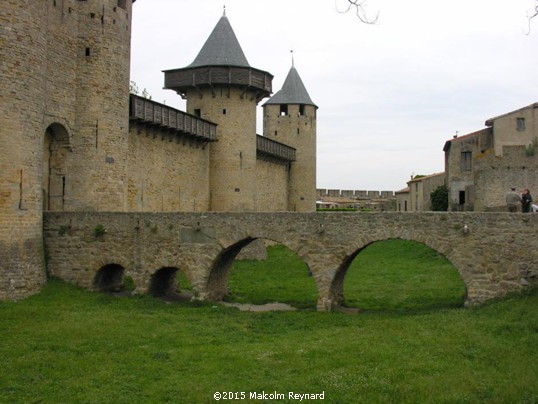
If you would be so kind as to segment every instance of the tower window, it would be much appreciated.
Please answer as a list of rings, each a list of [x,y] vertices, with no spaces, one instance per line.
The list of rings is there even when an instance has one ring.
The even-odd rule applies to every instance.
[[[90,56],[90,47],[86,47],[85,50],[85,56]]]
[[[225,109],[223,109],[222,112],[223,115],[226,115],[227,114],[227,110]]]
[[[305,115],[305,106],[304,104],[300,104],[299,107],[299,115],[301,116]]]
[[[462,152],[461,155],[460,167],[461,171],[471,171],[472,169],[472,152]]]
[[[274,135],[277,136],[278,135],[278,131],[275,130]]]
[[[288,105],[286,104],[281,104],[280,107],[280,115],[283,116],[287,115],[288,113]]]
[[[201,109],[195,109],[194,111],[194,115],[198,117],[201,117]]]
[[[525,124],[525,118],[521,117],[518,117],[516,121],[517,126],[517,130],[520,131],[525,130],[526,125]]]

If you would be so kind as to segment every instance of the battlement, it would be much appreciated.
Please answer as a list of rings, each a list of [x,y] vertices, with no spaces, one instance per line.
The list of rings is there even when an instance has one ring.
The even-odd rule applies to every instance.
[[[318,199],[322,199],[325,197],[337,198],[358,199],[373,199],[378,198],[387,199],[391,199],[395,197],[394,191],[387,191],[365,190],[350,190],[328,189],[316,189],[316,195]]]

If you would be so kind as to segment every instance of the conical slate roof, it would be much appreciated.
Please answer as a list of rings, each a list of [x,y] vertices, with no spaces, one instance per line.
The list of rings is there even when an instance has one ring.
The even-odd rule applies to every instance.
[[[188,67],[212,66],[219,65],[249,67],[250,66],[243,52],[235,34],[225,14],[220,19],[195,59]]]
[[[313,102],[310,97],[295,67],[294,68],[293,64],[280,90],[264,104],[300,104],[311,105],[317,107]]]

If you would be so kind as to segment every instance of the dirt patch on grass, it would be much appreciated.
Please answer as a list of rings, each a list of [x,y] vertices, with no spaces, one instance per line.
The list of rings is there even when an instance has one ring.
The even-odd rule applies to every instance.
[[[262,312],[273,311],[295,311],[298,310],[294,307],[284,303],[274,302],[261,305],[247,304],[237,303],[221,302],[224,306],[237,308],[242,311]]]

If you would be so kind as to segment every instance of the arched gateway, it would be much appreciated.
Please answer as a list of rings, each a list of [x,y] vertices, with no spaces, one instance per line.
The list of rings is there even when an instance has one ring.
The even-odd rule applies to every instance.
[[[467,289],[466,307],[517,291],[536,282],[538,277],[538,215],[499,213],[456,213],[448,212],[414,213],[394,212],[372,213],[297,213],[291,212],[269,213],[222,213],[214,212],[192,213],[101,213],[49,212],[44,215],[45,244],[49,255],[48,270],[52,275],[86,286],[90,285],[95,273],[105,263],[122,262],[126,273],[133,279],[137,287],[134,293],[148,293],[155,268],[182,268],[191,281],[194,295],[199,299],[220,300],[225,294],[229,267],[242,248],[258,238],[273,240],[290,248],[305,262],[312,274],[318,290],[317,310],[329,310],[342,303],[345,270],[361,249],[376,241],[391,239],[413,240],[425,244],[447,258],[457,269]],[[106,229],[105,234],[98,237],[93,234],[98,223]]]

